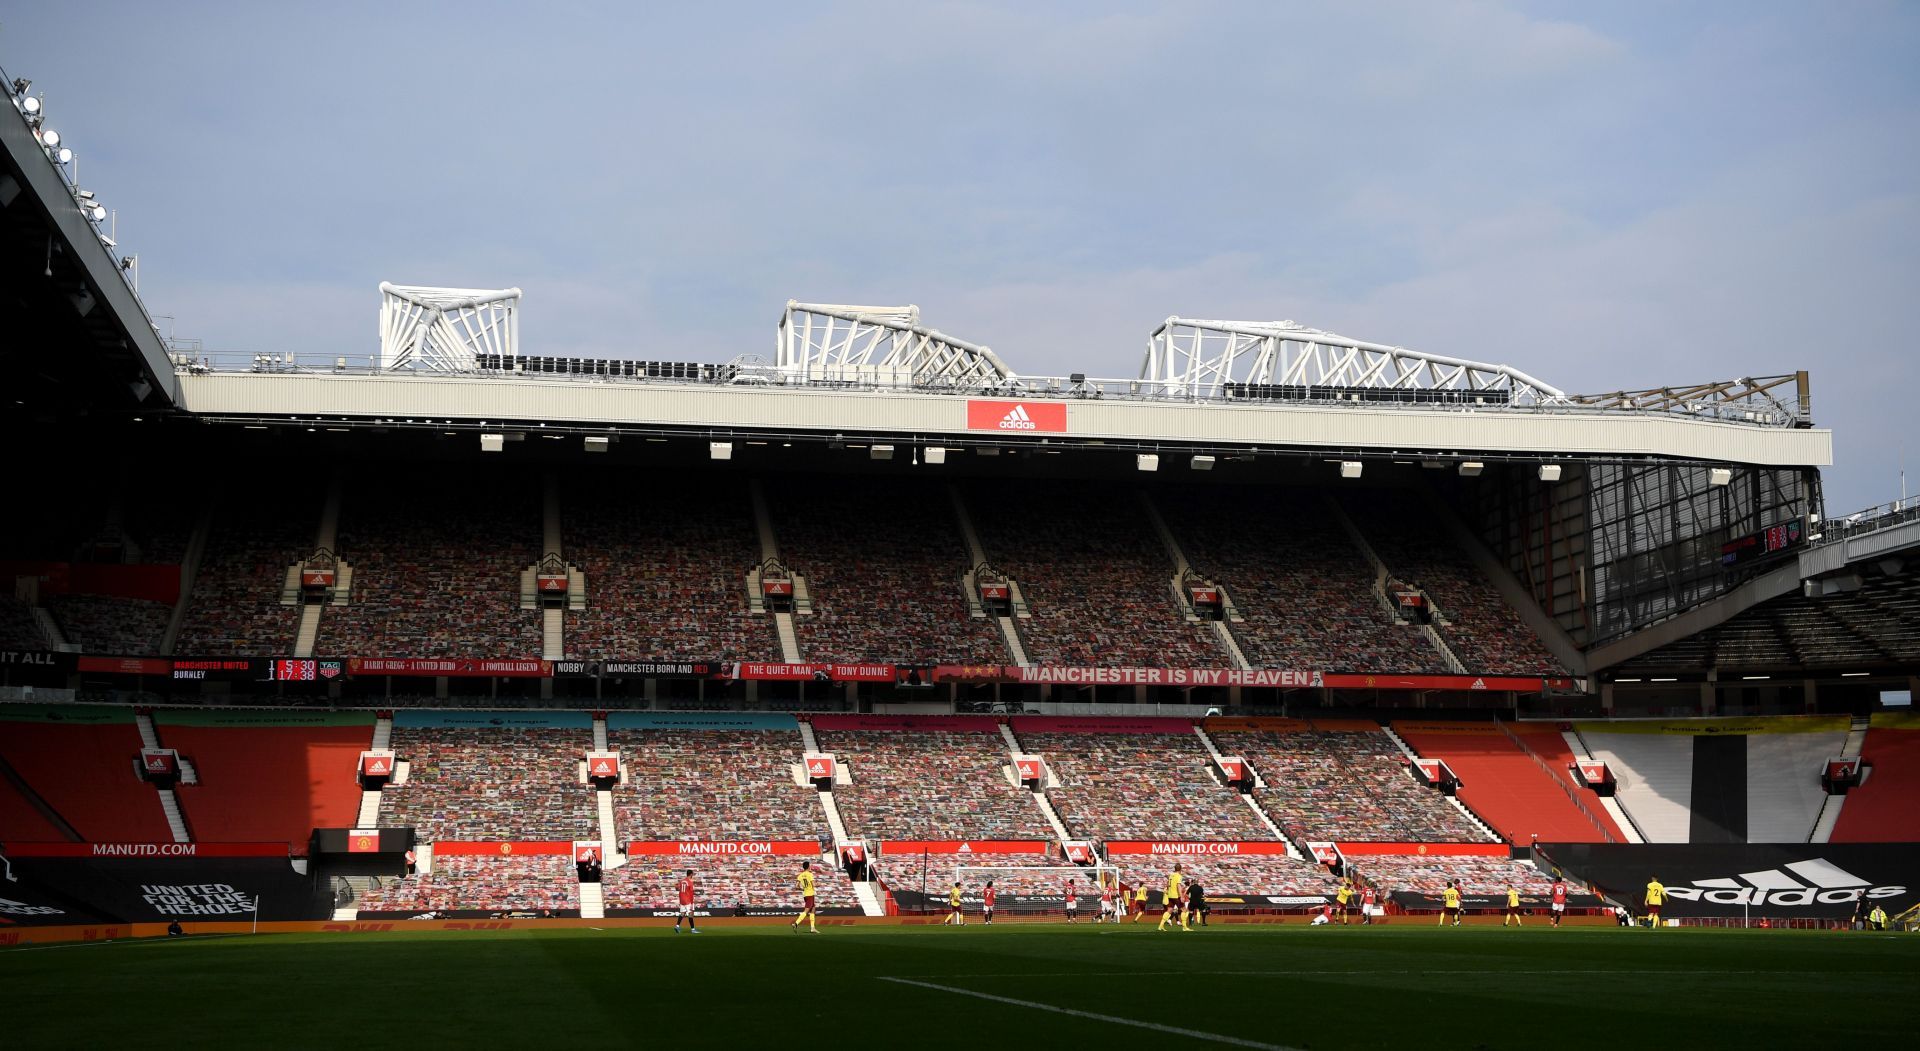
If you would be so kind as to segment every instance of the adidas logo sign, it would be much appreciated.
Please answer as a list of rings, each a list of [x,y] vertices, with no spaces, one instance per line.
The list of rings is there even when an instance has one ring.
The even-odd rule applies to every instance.
[[[1469,688],[1473,690],[1485,690],[1487,688],[1482,678],[1475,678]]]
[[[1018,430],[1036,430],[1036,425],[1029,415],[1023,404],[1016,404],[1014,408],[1004,415],[998,423],[999,429]]]
[[[1853,902],[1865,898],[1873,899],[1898,897],[1908,892],[1905,886],[1874,886],[1823,858],[1785,864],[1785,870],[1771,869],[1730,877],[1695,879],[1689,887],[1669,887],[1667,894],[1676,899],[1707,902],[1724,905],[1770,905],[1792,907]]]

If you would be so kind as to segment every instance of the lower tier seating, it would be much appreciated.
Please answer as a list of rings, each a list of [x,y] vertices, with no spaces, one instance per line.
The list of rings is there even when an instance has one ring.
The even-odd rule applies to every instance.
[[[215,727],[169,724],[167,712],[155,716],[162,743],[177,750],[196,768],[199,784],[180,787],[179,800],[196,840],[288,843],[295,854],[305,854],[313,828],[353,827],[362,793],[355,777],[359,752],[371,746],[372,716],[359,726],[281,727]]]
[[[1867,732],[1861,754],[1865,763],[1871,766],[1864,784],[1848,792],[1830,841],[1834,842],[1920,842],[1920,808],[1914,805],[1920,798],[1920,721],[1910,727],[1874,725]]]
[[[1372,884],[1390,894],[1398,889],[1437,896],[1443,891],[1448,880],[1453,880],[1469,895],[1503,895],[1510,884],[1524,894],[1542,895],[1550,893],[1552,880],[1531,866],[1504,858],[1397,855],[1368,855],[1348,858],[1349,866]]]
[[[1507,841],[1525,846],[1533,836],[1544,842],[1606,842],[1609,836],[1572,799],[1557,779],[1499,727],[1491,724],[1436,724],[1402,721],[1394,723],[1395,730],[1420,756],[1443,759],[1461,780],[1458,797]],[[1538,736],[1542,745],[1565,753],[1567,747],[1556,732]]]
[[[455,910],[516,911],[578,910],[579,906],[578,877],[570,855],[492,857],[458,855],[432,858],[430,873],[379,882],[359,900],[361,912],[399,912],[415,913]]]
[[[10,713],[0,709],[0,753],[29,786],[88,841],[171,842],[173,838],[153,787],[141,780],[136,770],[142,743],[131,710],[76,708],[53,713],[70,720],[104,720],[76,723],[9,720]]]
[[[816,732],[820,746],[846,764],[854,783],[836,789],[835,797],[850,835],[875,839],[951,840],[981,839],[1051,839],[1052,832],[1030,791],[1010,782],[1003,771],[1010,761],[1008,748],[998,733],[831,731],[821,730]]]
[[[804,858],[786,856],[689,858],[676,855],[637,855],[622,867],[605,871],[602,878],[605,904],[608,909],[670,909],[678,906],[678,884],[688,868],[694,869],[697,902],[703,907],[787,910],[798,913],[801,901],[796,877]],[[813,858],[817,906],[821,908],[850,908],[858,906],[849,879],[836,867]]]
[[[578,779],[578,764],[592,740],[585,731],[485,728],[396,728],[391,735],[397,758],[410,763],[408,782],[383,792],[380,825],[387,827],[414,827],[420,841],[568,840],[600,838],[593,790]]]

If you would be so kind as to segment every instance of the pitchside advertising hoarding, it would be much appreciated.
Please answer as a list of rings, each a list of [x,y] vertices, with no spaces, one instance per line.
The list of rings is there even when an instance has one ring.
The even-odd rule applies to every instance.
[[[1769,917],[1843,919],[1852,917],[1858,904],[1878,905],[1894,916],[1920,902],[1920,844],[1561,844],[1541,845],[1541,851],[1553,864],[1636,912],[1643,911],[1647,882],[1656,876],[1667,889],[1666,917]]]
[[[33,924],[152,922],[251,919],[257,913],[261,920],[313,920],[328,917],[333,905],[331,893],[314,877],[293,870],[285,843],[39,843],[11,845],[5,852],[17,881],[0,885],[0,897],[25,902],[30,897],[35,908],[60,908],[60,914],[42,913],[30,917]]]

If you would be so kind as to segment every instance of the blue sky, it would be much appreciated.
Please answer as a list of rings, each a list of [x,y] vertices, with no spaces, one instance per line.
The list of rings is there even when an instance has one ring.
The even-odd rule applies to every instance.
[[[1910,341],[1920,309],[1920,5],[1893,3],[1504,4],[1433,3],[921,4],[12,4],[0,8],[0,63],[46,92],[49,120],[78,151],[81,179],[117,211],[122,247],[140,254],[143,297],[211,350],[369,354],[381,282],[523,288],[522,341],[527,352],[709,360],[766,352],[785,300],[919,305],[926,323],[988,346],[1023,373],[1133,376],[1150,330],[1167,315],[1296,321],[1357,337],[1516,366],[1568,391],[1601,391],[1811,369],[1816,420],[1837,430],[1828,506],[1835,513],[1898,496],[1902,459],[1920,460],[1908,416],[1920,365]]]

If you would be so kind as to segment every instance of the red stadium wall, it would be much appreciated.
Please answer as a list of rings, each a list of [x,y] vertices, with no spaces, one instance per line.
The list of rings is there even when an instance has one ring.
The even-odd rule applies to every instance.
[[[0,752],[33,790],[89,841],[169,842],[173,839],[154,789],[138,777],[134,769],[142,744],[130,712],[121,711],[125,720],[87,725],[34,722],[0,722]]]
[[[1920,798],[1920,729],[1874,727],[1868,730],[1861,756],[1873,768],[1865,783],[1847,794],[1830,842],[1920,842],[1920,809],[1914,806]]]
[[[1606,842],[1608,834],[1620,842],[1619,832],[1604,812],[1591,805],[1592,819],[1575,804],[1560,783],[1497,726],[1471,723],[1449,724],[1395,722],[1394,729],[1423,757],[1443,759],[1460,779],[1459,799],[1511,843],[1525,845],[1535,836],[1545,842]],[[1557,731],[1549,728],[1514,726],[1515,733],[1525,733],[1528,744],[1554,770],[1562,769],[1574,759]]]
[[[371,745],[371,728],[364,726],[274,727],[220,727],[163,725],[160,730],[163,745],[176,750],[196,768],[200,783],[179,788],[181,805],[196,840],[287,842],[295,854],[305,854],[310,833],[314,827],[353,827],[362,795],[355,776],[359,753]]]

